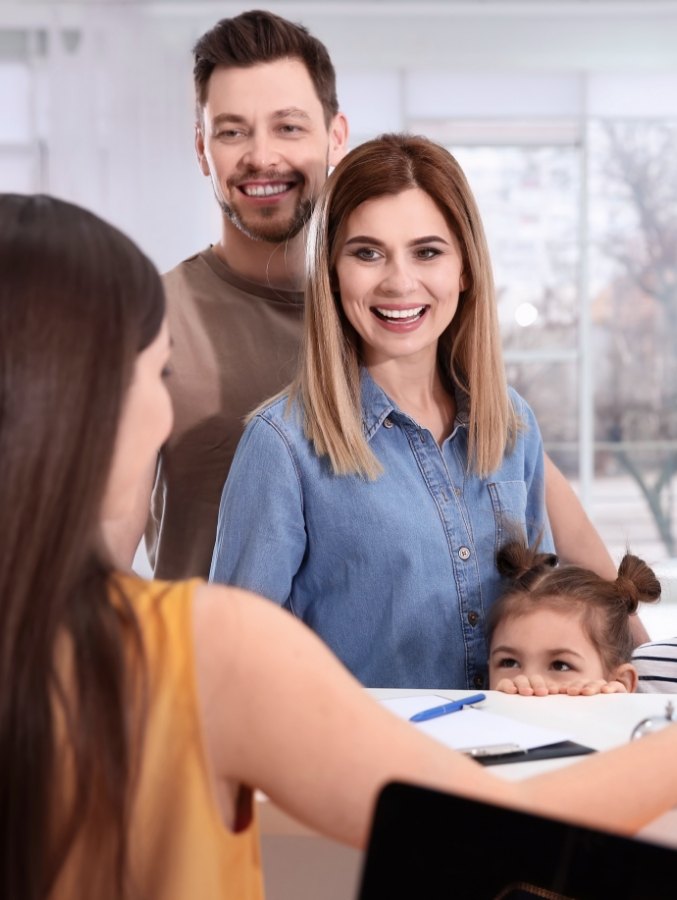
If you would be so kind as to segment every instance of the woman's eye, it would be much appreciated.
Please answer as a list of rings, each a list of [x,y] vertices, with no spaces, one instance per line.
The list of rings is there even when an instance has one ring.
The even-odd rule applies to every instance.
[[[416,254],[417,258],[424,260],[433,259],[440,255],[440,250],[434,247],[422,247],[417,249]]]
[[[360,248],[355,251],[354,255],[359,259],[366,261],[371,261],[377,258],[377,252],[372,248]]]
[[[572,671],[572,666],[566,662],[562,660],[554,660],[551,664],[551,668],[556,671],[565,672]]]

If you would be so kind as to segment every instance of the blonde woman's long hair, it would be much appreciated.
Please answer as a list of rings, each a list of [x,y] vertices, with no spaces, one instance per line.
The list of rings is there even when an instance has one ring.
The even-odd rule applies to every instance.
[[[442,147],[420,136],[389,134],[359,145],[340,162],[323,188],[310,222],[307,247],[304,338],[298,375],[290,387],[290,400],[297,399],[304,417],[305,433],[319,455],[328,457],[335,474],[360,474],[373,480],[382,470],[363,433],[360,387],[360,339],[343,314],[334,267],[348,217],[363,201],[419,187],[435,201],[459,243],[467,287],[460,293],[458,309],[447,331],[439,339],[438,358],[444,381],[467,396],[469,419],[469,469],[483,477],[497,469],[520,424],[509,400],[502,357],[490,258],[479,211],[465,176],[453,156]]]

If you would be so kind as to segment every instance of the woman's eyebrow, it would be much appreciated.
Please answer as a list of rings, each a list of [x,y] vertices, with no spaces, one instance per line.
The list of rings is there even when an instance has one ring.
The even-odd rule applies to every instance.
[[[408,242],[408,246],[415,246],[433,243],[441,243],[447,245],[449,242],[439,235],[429,235],[416,238]],[[345,245],[360,243],[366,243],[383,246],[384,242],[375,237],[367,235],[358,235],[346,240]]]

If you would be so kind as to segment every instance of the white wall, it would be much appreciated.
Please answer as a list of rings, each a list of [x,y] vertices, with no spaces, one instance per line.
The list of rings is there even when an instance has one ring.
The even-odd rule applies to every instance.
[[[29,63],[33,77],[30,130],[39,152],[33,167],[35,187],[85,204],[123,228],[140,243],[163,270],[215,237],[218,217],[208,181],[199,174],[192,149],[192,43],[217,20],[251,7],[229,2],[161,2],[117,3],[93,0],[79,3],[0,3],[0,29],[45,34],[34,41]],[[352,122],[353,144],[378,132],[446,113],[468,117],[487,115],[579,115],[591,93],[581,91],[582,79],[592,73],[601,78],[598,95],[604,97],[604,79],[628,78],[628,93],[639,94],[640,102],[663,103],[662,92],[651,87],[656,77],[677,72],[677,8],[674,3],[582,2],[453,2],[269,2],[266,7],[305,24],[326,43],[337,66],[340,101]],[[652,82],[642,87],[640,76]]]

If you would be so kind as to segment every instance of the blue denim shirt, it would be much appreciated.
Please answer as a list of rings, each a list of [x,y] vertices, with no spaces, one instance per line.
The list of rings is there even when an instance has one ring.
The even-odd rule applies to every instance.
[[[373,483],[357,475],[336,476],[326,457],[318,457],[305,435],[298,407],[286,412],[286,398],[272,403],[250,422],[241,439],[222,496],[210,579],[251,589],[286,607],[315,631],[366,687],[466,688],[487,686],[486,613],[502,589],[494,558],[510,523],[519,523],[532,543],[543,532],[543,549],[553,549],[544,506],[544,468],[541,436],[531,409],[513,390],[510,398],[526,426],[496,472],[484,479],[467,472],[467,416],[458,415],[452,434],[439,447],[432,435],[396,407],[365,370],[361,379],[365,435],[385,472]]]

